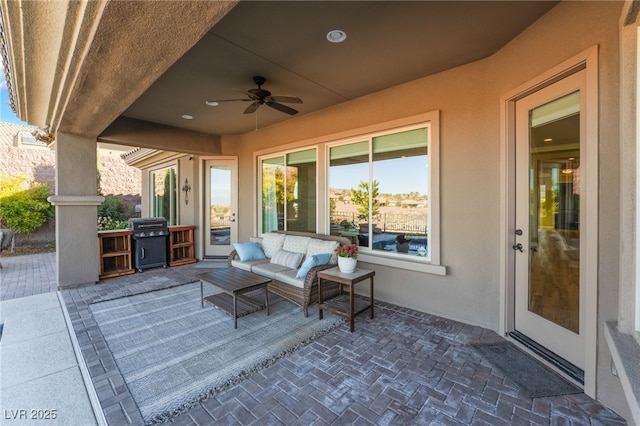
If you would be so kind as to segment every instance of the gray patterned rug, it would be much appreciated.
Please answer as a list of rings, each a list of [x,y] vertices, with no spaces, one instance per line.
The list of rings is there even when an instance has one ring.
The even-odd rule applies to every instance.
[[[238,319],[238,328],[234,329],[233,319],[207,303],[203,309],[200,302],[200,283],[196,282],[171,288],[92,304],[90,309],[114,357],[120,371],[147,424],[161,423],[244,379],[254,372],[271,364],[288,353],[301,347],[340,324],[342,320],[337,316],[325,314],[324,320],[318,320],[317,305],[309,309],[309,317],[305,318],[302,309],[274,295],[270,295],[270,316],[263,310]],[[213,294],[216,290],[210,285],[205,285],[205,295]],[[256,298],[262,298],[264,293],[260,291]]]

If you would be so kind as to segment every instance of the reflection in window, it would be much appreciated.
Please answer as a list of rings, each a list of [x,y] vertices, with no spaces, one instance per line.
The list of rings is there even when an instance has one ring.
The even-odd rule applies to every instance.
[[[262,234],[274,230],[292,230],[310,232],[316,232],[316,182],[317,178],[316,169],[316,149],[312,149],[291,153],[281,156],[261,160],[261,205]]]
[[[417,129],[373,137],[365,141],[331,147],[329,160],[330,216],[331,233],[349,237],[361,246],[372,250],[428,257],[428,197],[429,193],[428,154],[428,126]]]
[[[151,210],[152,217],[164,217],[167,221],[168,225],[177,225],[177,213],[176,169],[174,165],[163,169],[155,170],[150,172],[151,196],[152,205]]]

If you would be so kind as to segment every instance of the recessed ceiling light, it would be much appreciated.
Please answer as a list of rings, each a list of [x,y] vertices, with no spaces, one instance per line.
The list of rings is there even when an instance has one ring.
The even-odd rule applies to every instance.
[[[188,114],[183,114],[181,117],[186,120],[190,120],[193,119],[193,116]]]
[[[218,102],[214,101],[206,101],[205,103],[209,106],[218,106],[219,104]]]
[[[343,42],[346,38],[346,34],[344,31],[340,30],[333,30],[328,32],[326,37],[328,41],[332,42],[333,43],[339,43]]]

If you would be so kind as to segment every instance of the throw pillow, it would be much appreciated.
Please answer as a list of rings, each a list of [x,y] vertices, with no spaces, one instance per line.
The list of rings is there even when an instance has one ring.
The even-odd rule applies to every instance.
[[[330,263],[334,264],[337,263],[337,256],[335,253],[336,248],[340,245],[338,241],[328,240],[312,239],[309,243],[307,249],[306,257],[308,258],[313,255],[318,254],[329,253],[333,253]]]
[[[305,260],[296,275],[296,278],[305,278],[309,271],[314,267],[327,264],[330,260],[332,256],[332,253],[324,253],[322,254],[316,254],[309,257]]]
[[[253,260],[265,259],[266,257],[259,244],[255,242],[249,242],[245,243],[234,243],[234,247],[240,258],[242,262]]]
[[[286,235],[282,248],[282,249],[293,252],[298,253],[305,255],[307,251],[307,247],[312,238],[308,237],[293,235]]]
[[[287,267],[293,269],[297,269],[302,261],[304,254],[296,253],[284,250],[280,250],[271,258],[270,262],[279,265]]]
[[[274,232],[270,232],[263,235],[262,241],[262,247],[266,256],[272,258],[277,252],[279,250],[283,248],[283,243],[286,235],[280,233]]]

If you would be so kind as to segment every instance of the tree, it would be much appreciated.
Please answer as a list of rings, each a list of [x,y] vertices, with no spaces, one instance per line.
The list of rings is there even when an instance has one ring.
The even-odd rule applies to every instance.
[[[377,199],[379,192],[379,182],[375,179],[372,184],[372,189],[370,194],[369,187],[369,183],[367,182],[361,181],[357,189],[351,189],[352,197],[352,202],[358,206],[358,218],[368,222],[371,216],[376,216],[379,212],[379,203]],[[370,210],[370,204],[371,206],[371,213]]]
[[[50,186],[47,184],[33,183],[29,189],[20,189],[26,178],[19,176],[17,177],[0,177],[0,216],[8,228],[17,233],[26,234],[32,233],[44,225],[48,220],[54,216],[54,208],[46,199],[51,195]]]

